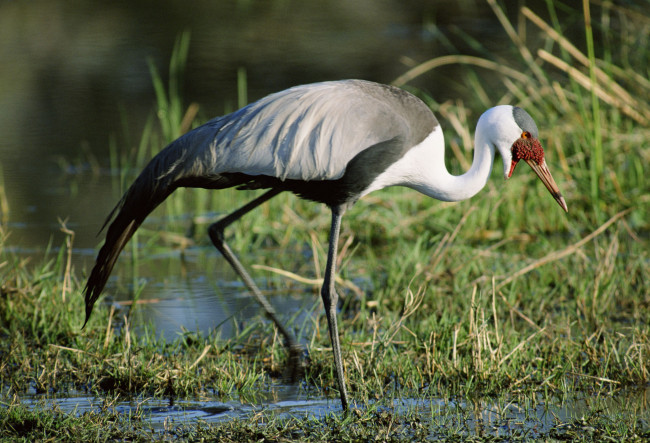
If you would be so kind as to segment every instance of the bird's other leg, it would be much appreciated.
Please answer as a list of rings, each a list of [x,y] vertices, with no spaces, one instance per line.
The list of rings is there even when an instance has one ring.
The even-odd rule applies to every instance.
[[[279,319],[274,308],[263,295],[249,274],[235,255],[225,241],[224,232],[225,228],[244,215],[281,192],[281,190],[276,189],[272,189],[213,224],[208,229],[209,235],[214,245],[229,263],[264,310],[266,315],[276,326],[284,338],[286,346],[290,355],[290,378],[293,383],[300,377],[301,359],[303,351],[302,347],[298,344],[294,336],[284,325]]]
[[[338,295],[335,290],[336,260],[339,235],[342,216],[344,211],[341,207],[332,207],[332,216],[327,263],[321,294],[325,310],[328,323],[334,359],[336,373],[343,410],[348,411],[349,407],[349,403],[344,375],[340,343],[337,322],[337,309]]]

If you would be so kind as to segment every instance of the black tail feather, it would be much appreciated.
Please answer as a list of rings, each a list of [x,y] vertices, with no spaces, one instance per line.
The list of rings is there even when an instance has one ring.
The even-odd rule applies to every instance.
[[[170,156],[163,156],[161,151],[146,167],[127,191],[108,217],[102,229],[109,224],[104,244],[99,251],[94,267],[91,272],[84,290],[85,294],[85,307],[86,315],[84,327],[90,318],[94,304],[99,297],[104,287],[121,251],[147,216],[177,188],[172,168],[167,167],[165,159]]]
[[[211,147],[213,141],[214,121],[186,134],[173,142],[154,157],[141,173],[109,215],[102,228],[108,227],[105,241],[99,252],[85,288],[86,324],[91,315],[94,304],[99,297],[104,287],[121,251],[147,216],[178,187],[196,187],[212,189],[220,189],[241,185],[254,180],[251,176],[236,173],[228,174],[215,173],[210,167],[213,161]],[[203,154],[197,157],[197,152],[201,152],[203,146]]]

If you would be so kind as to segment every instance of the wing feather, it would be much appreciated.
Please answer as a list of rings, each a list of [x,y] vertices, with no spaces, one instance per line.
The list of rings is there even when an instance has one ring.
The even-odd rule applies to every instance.
[[[387,100],[379,88],[388,88],[371,82],[349,81],[327,82],[295,87],[266,97],[231,114],[216,118],[185,135],[183,143],[187,150],[185,161],[193,165],[193,175],[204,175],[236,172],[251,175],[266,175],[282,179],[315,180],[328,180],[340,178],[344,174],[346,164],[360,152],[376,144],[398,137],[408,139],[411,131],[407,117]],[[426,113],[431,111],[420,101]]]

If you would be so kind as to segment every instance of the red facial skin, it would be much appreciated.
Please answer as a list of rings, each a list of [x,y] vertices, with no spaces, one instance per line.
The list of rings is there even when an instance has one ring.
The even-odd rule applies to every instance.
[[[528,132],[524,132],[521,137],[513,144],[511,149],[512,155],[512,162],[508,177],[511,177],[519,160],[530,161],[534,161],[537,165],[542,165],[544,161],[544,151],[539,141]]]
[[[520,138],[513,144],[511,149],[512,157],[511,165],[508,177],[511,176],[518,162],[522,160],[529,164],[529,165],[544,184],[548,190],[562,208],[568,213],[568,208],[545,162],[543,149],[539,141],[528,132],[523,132]]]

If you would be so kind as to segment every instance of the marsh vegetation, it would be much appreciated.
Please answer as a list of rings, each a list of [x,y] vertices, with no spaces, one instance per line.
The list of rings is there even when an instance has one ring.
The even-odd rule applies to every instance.
[[[261,317],[243,320],[232,314],[228,335],[219,328],[162,336],[148,322],[143,287],[152,285],[139,277],[143,269],[160,266],[168,274],[184,272],[171,263],[198,262],[205,273],[220,265],[204,233],[210,220],[255,195],[252,191],[178,190],[133,239],[111,286],[122,298],[99,306],[84,330],[82,292],[86,273],[70,265],[75,233],[66,227],[66,243],[30,259],[11,251],[4,229],[0,241],[0,436],[5,439],[86,441],[171,439],[224,441],[480,439],[639,440],[650,438],[648,401],[650,340],[650,184],[644,170],[650,162],[650,86],[648,79],[650,19],[633,8],[597,2],[584,10],[548,1],[547,20],[525,6],[510,20],[495,0],[487,0],[513,47],[509,61],[463,55],[435,58],[407,70],[394,82],[423,98],[443,123],[451,168],[458,173],[471,163],[472,130],[482,110],[499,102],[522,105],[537,121],[550,165],[570,208],[566,216],[529,171],[522,168],[505,184],[497,167],[487,187],[476,198],[460,203],[439,203],[408,189],[391,189],[369,195],[348,212],[341,234],[341,335],[348,385],[357,407],[349,416],[340,413],[326,325],[318,297],[330,218],[328,209],[284,194],[231,228],[232,242],[272,300],[276,293],[307,301],[308,316],[289,311],[286,319],[309,350],[304,379],[298,386],[285,386],[282,376],[286,352],[273,326]],[[191,39],[185,34],[179,35],[167,80],[151,65],[158,108],[126,150],[114,143],[109,168],[118,194],[160,147],[203,120],[195,104],[184,104],[179,84]],[[438,103],[434,90],[413,86],[415,80],[442,65],[460,64],[459,77],[473,97]],[[569,24],[583,27],[585,44],[575,45],[562,35]],[[242,72],[238,89],[244,93],[247,80]],[[481,53],[481,41],[467,40]],[[208,287],[219,290],[219,282],[210,281]]]

